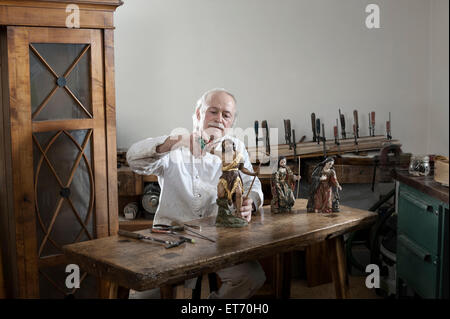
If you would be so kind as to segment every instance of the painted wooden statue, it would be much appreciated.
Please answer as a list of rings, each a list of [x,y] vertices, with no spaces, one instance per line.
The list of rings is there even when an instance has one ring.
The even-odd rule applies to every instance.
[[[277,170],[272,174],[271,183],[272,196],[271,205],[271,211],[274,213],[278,213],[287,212],[291,210],[295,203],[295,196],[293,190],[295,186],[295,182],[301,178],[298,176],[293,174],[292,170],[287,166],[287,161],[285,157],[281,156],[278,160]]]
[[[335,170],[333,168],[334,162],[334,158],[328,157],[316,166],[313,171],[309,197],[307,205],[307,212],[319,212],[324,213],[339,212],[339,192],[342,188],[337,179]]]
[[[217,188],[217,193],[218,197],[216,201],[218,208],[218,212],[216,220],[216,226],[225,227],[234,227],[234,228],[246,226],[248,223],[241,215],[240,211],[244,197],[244,189],[241,177],[239,172],[252,176],[257,176],[258,170],[254,173],[244,168],[244,164],[242,154],[236,151],[235,143],[229,139],[225,139],[222,143],[222,173]]]

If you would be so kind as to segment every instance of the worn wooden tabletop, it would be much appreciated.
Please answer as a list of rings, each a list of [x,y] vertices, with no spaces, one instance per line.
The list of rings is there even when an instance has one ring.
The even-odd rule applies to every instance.
[[[100,278],[118,283],[121,286],[141,291],[193,277],[239,263],[280,253],[325,240],[372,224],[376,219],[376,214],[368,211],[341,206],[341,212],[333,214],[306,213],[306,200],[298,199],[292,213],[272,214],[269,207],[264,207],[258,216],[254,216],[248,226],[240,229],[220,228],[214,227],[215,218],[206,218],[190,222],[202,226],[201,233],[216,240],[216,243],[197,238],[187,232],[185,236],[197,239],[195,244],[185,243],[176,248],[166,249],[161,245],[153,242],[136,240],[118,236],[109,237],[68,245],[63,248],[69,261],[77,264],[84,270]],[[150,234],[148,229],[139,233],[174,240],[174,237],[158,234]]]

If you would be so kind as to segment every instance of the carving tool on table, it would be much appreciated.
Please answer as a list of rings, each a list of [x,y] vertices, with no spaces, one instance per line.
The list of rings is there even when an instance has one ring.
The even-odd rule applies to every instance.
[[[201,226],[197,225],[188,224],[184,223],[184,226],[191,228],[197,229],[201,231]]]
[[[184,226],[178,226],[180,225],[172,226],[168,226],[171,227],[176,227],[176,230],[183,230],[191,232],[191,233],[196,235],[201,238],[212,242],[214,242],[216,241],[212,239],[197,232],[192,230],[191,228],[198,229],[201,231],[201,227],[199,226],[194,225],[184,224]],[[156,227],[165,226],[167,225],[155,225],[152,227]],[[184,227],[185,226],[187,227]]]
[[[153,237],[143,235],[139,233],[131,232],[123,230],[118,230],[118,235],[130,238],[132,238],[140,240],[147,240],[159,243],[165,244],[164,248],[168,249],[171,248],[176,247],[184,243],[184,241],[180,241],[176,242],[164,240]]]
[[[203,235],[188,228],[185,230],[188,231],[204,239],[215,243],[215,240],[214,240]]]
[[[161,227],[154,227],[150,229],[150,232],[153,233],[159,233],[176,236],[177,237],[182,241],[185,241],[193,244],[195,241],[194,239],[186,237],[177,232],[173,230],[173,227],[169,226],[163,228]]]
[[[155,224],[157,225],[153,225],[152,229],[157,230],[163,230],[182,231],[188,231],[202,238],[203,239],[208,240],[212,242],[216,242],[214,240],[207,237],[201,234],[190,229],[188,228],[192,226],[187,226],[187,224],[184,224],[184,226],[179,225],[175,225],[171,226],[162,224]]]

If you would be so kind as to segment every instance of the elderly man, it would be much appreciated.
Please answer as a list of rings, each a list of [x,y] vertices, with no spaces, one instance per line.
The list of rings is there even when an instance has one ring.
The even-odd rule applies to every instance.
[[[156,212],[154,220],[154,224],[170,224],[174,222],[184,222],[217,214],[217,186],[221,173],[221,157],[211,154],[213,150],[220,147],[222,141],[225,137],[233,140],[237,150],[244,156],[244,167],[253,173],[252,166],[244,144],[239,140],[226,134],[233,125],[236,117],[236,101],[233,95],[223,89],[213,89],[203,94],[197,103],[193,117],[194,130],[192,134],[165,136],[145,139],[131,146],[127,154],[127,160],[132,169],[137,173],[146,175],[153,174],[158,176],[158,181],[161,187],[160,204]],[[266,277],[258,261],[252,261],[227,268],[216,272],[222,281],[222,287],[217,291],[210,294],[209,298],[248,298],[259,288],[263,285]],[[263,197],[260,181],[256,178],[248,198],[243,201],[241,208],[241,215],[250,223],[253,212],[263,204]],[[249,175],[242,174],[244,189],[249,189],[252,179]],[[186,286],[191,288],[195,287],[196,279],[186,281]]]

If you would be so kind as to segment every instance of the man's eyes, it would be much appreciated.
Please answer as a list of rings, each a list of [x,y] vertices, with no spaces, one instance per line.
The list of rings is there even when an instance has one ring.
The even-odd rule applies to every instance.
[[[231,118],[231,115],[228,113],[227,113],[223,114],[223,116],[224,118],[229,119]],[[208,111],[212,114],[214,114],[214,115],[219,113],[220,112],[213,110]]]

